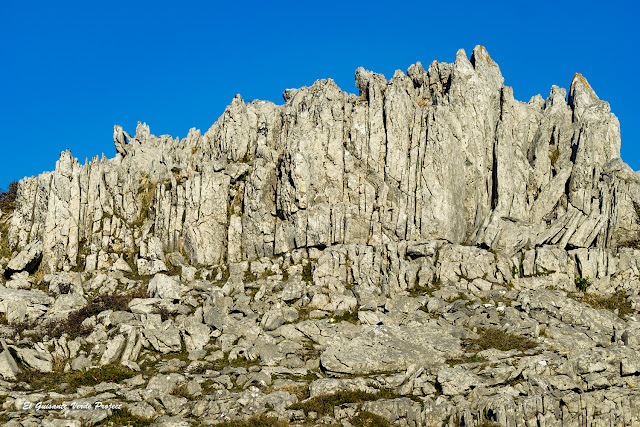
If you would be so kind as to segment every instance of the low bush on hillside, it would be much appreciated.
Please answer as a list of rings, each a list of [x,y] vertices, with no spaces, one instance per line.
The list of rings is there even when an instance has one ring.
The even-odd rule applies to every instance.
[[[575,280],[576,288],[581,291],[584,292],[591,284],[590,278],[588,277],[576,277]]]
[[[8,189],[5,191],[0,188],[0,210],[4,213],[9,213],[14,211],[15,207],[15,202],[17,194],[18,181],[10,182]]]

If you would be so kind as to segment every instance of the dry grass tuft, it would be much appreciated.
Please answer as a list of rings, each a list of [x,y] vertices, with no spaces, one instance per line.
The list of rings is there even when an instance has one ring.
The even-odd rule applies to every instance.
[[[386,419],[380,416],[370,412],[366,411],[360,411],[357,415],[349,420],[350,423],[356,427],[391,427],[391,423]]]
[[[508,333],[495,328],[479,329],[480,338],[466,341],[467,348],[476,351],[481,351],[489,349],[496,349],[502,351],[516,350],[523,351],[529,350],[537,347],[537,343],[534,341],[526,337]]]
[[[64,372],[57,370],[51,373],[42,373],[23,370],[17,377],[17,382],[24,382],[29,384],[33,390],[37,390],[41,389],[52,390],[62,383],[68,383],[73,391],[82,386],[94,386],[104,382],[119,383],[124,380],[136,376],[135,372],[125,367],[118,365],[108,365],[98,368],[92,368],[85,371],[72,371]]]
[[[385,389],[381,389],[376,393],[371,393],[358,390],[352,391],[340,391],[332,394],[317,396],[304,401],[293,404],[288,408],[296,410],[301,409],[306,413],[312,411],[316,412],[321,416],[333,413],[334,407],[340,405],[347,403],[356,403],[381,399],[387,399],[399,397],[390,391]]]
[[[581,300],[596,309],[606,309],[612,311],[618,310],[618,316],[623,319],[626,315],[634,313],[631,303],[628,299],[623,291],[619,291],[615,294],[607,297],[601,295],[585,294]]]
[[[227,427],[285,427],[289,424],[281,421],[276,418],[264,415],[254,416],[250,418],[242,420],[231,420],[216,424],[216,426]]]
[[[153,423],[153,419],[146,418],[132,414],[128,408],[124,408],[119,410],[113,410],[110,416],[104,419],[99,425],[106,426],[147,426]]]

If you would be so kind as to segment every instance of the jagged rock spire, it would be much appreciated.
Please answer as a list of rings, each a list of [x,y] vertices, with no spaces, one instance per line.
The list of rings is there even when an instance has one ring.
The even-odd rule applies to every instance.
[[[262,100],[246,103],[237,94],[218,121],[203,135],[195,129],[181,142],[168,136],[154,137],[146,124],[138,124],[134,138],[115,125],[114,140],[120,159],[95,161],[83,166],[66,160],[54,172],[21,181],[17,211],[9,234],[13,247],[22,249],[33,240],[43,240],[45,265],[74,267],[79,261],[78,248],[90,241],[91,264],[103,254],[127,251],[139,254],[150,238],[157,238],[164,250],[183,250],[196,264],[205,265],[278,254],[297,248],[324,247],[339,243],[383,244],[395,241],[435,238],[511,251],[548,244],[566,247],[612,247],[638,232],[634,207],[637,177],[626,167],[621,167],[619,122],[579,73],[574,77],[567,103],[565,90],[554,86],[545,102],[539,95],[526,103],[515,100],[497,65],[483,46],[475,47],[471,59],[460,49],[453,64],[432,62],[426,71],[419,62],[405,73],[397,72],[391,80],[360,67],[354,75],[359,96],[343,92],[332,80],[319,80],[310,87],[286,90],[282,107]],[[60,228],[64,231],[50,235],[46,231]]]

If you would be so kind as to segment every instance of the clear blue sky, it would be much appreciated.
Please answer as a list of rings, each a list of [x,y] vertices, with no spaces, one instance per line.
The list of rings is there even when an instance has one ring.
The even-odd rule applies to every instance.
[[[10,181],[53,169],[61,151],[68,149],[82,161],[97,155],[114,156],[113,124],[119,124],[132,134],[138,120],[148,122],[153,133],[185,137],[192,126],[206,131],[217,119],[237,92],[246,100],[261,99],[282,103],[282,90],[311,84],[318,78],[333,78],[343,90],[354,92],[354,70],[359,66],[391,76],[396,68],[404,71],[418,60],[426,67],[433,59],[453,63],[457,49],[464,48],[469,56],[475,44],[483,44],[500,66],[507,85],[514,87],[515,98],[526,101],[539,92],[545,99],[552,84],[568,88],[575,72],[584,74],[601,99],[607,100],[620,120],[622,132],[622,158],[636,170],[640,169],[638,60],[640,1],[529,2],[525,7],[515,0],[500,3],[444,1],[432,2],[281,2],[187,2],[91,2],[11,1],[1,1],[0,52],[0,124],[3,141],[0,156],[0,187],[5,188]]]

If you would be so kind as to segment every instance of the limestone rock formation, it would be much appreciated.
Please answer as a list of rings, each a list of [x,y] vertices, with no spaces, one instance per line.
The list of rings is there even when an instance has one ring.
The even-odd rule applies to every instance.
[[[536,96],[527,103],[514,100],[511,88],[504,86],[499,68],[483,47],[475,47],[470,61],[461,49],[453,64],[433,62],[426,72],[420,62],[390,79],[360,68],[355,73],[360,96],[344,93],[331,79],[317,81],[313,86],[284,92],[285,105],[256,101],[247,104],[237,95],[221,117],[203,136],[193,128],[185,140],[151,136],[148,126],[140,123],[132,139],[117,125],[113,136],[119,156],[80,164],[67,152],[63,153],[54,171],[20,181],[17,208],[9,233],[11,248],[21,250],[35,240],[43,243],[43,264],[50,271],[112,262],[115,254],[128,253],[153,261],[143,252],[148,240],[155,237],[165,252],[183,251],[194,265],[202,266],[282,254],[293,249],[355,243],[370,245],[435,238],[511,252],[550,244],[565,248],[615,248],[618,244],[635,238],[639,228],[635,206],[640,200],[639,177],[620,160],[620,133],[618,121],[581,75],[574,76],[569,93],[554,86],[546,100]]]
[[[579,73],[574,76],[569,91],[553,85],[545,100],[539,94],[526,103],[515,100],[497,65],[481,45],[469,57],[460,49],[453,64],[432,62],[426,71],[419,62],[389,79],[359,67],[354,74],[358,95],[344,92],[330,79],[283,92],[284,105],[261,101],[246,103],[238,95],[206,133],[191,129],[185,139],[151,135],[148,125],[139,123],[133,137],[114,125],[115,156],[80,164],[69,151],[62,153],[54,171],[19,181],[15,212],[0,215],[2,246],[0,285],[0,420],[7,425],[79,425],[126,421],[132,426],[152,419],[160,425],[212,424],[229,419],[263,416],[262,423],[363,425],[363,418],[405,426],[436,425],[635,425],[640,423],[640,319],[640,176],[621,160],[619,121]],[[99,400],[126,405],[128,421],[113,417],[114,409],[38,411],[24,409],[27,403],[91,404]]]

